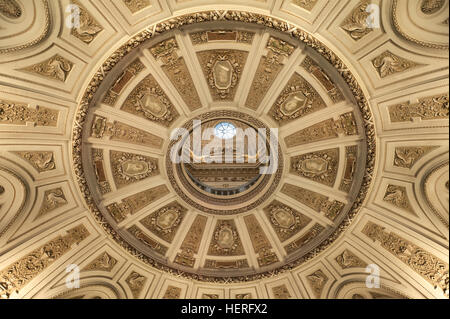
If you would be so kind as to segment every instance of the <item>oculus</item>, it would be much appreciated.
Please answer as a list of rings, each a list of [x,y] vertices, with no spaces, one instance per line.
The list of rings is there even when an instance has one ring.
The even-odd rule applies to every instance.
[[[233,138],[236,134],[236,127],[232,124],[228,122],[221,122],[215,126],[214,132],[216,137],[223,139],[228,139]]]

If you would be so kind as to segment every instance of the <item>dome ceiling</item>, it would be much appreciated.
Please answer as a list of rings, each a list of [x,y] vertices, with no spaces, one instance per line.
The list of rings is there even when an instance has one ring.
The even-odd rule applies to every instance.
[[[448,1],[375,1],[371,12],[368,1],[271,1],[225,1],[215,8],[207,0],[128,1],[48,0],[0,0],[0,247],[0,298],[285,298],[448,298],[448,11]],[[377,290],[366,288],[367,266],[381,268],[381,286]],[[73,265],[81,272],[81,287],[69,290],[65,284],[67,267]],[[79,9],[81,25],[68,28],[68,4]],[[374,16],[372,28],[365,22]]]
[[[84,125],[83,137],[78,138],[79,127],[75,131],[75,160],[84,155],[78,175],[91,177],[79,179],[82,190],[88,185],[90,195],[85,197],[110,233],[118,233],[119,243],[157,267],[175,269],[201,280],[252,280],[257,275],[289,268],[313,257],[332,243],[355,216],[366,194],[374,164],[373,124],[364,96],[355,82],[346,83],[353,75],[346,73],[346,80],[339,74],[344,67],[335,54],[324,47],[338,69],[308,43],[294,39],[301,36],[301,31],[280,32],[281,26],[272,30],[247,23],[186,23],[187,17],[181,17],[176,21],[183,28],[153,36],[146,30],[133,39],[148,38],[119,61],[115,61],[107,75],[103,71],[98,87],[86,114],[87,120],[79,115],[79,122]],[[260,139],[259,130],[264,129],[268,161],[250,160],[249,149],[259,143],[248,137],[242,145],[244,153],[237,149],[240,144],[235,132],[249,129]],[[232,125],[231,139],[212,138],[207,129]],[[221,184],[225,177],[245,179],[243,184],[227,189],[228,180]],[[227,20],[235,16],[246,22],[242,12],[229,12]],[[202,148],[212,148],[206,153],[195,153],[196,142]],[[213,21],[216,13],[204,13],[205,20]],[[230,148],[229,163],[225,162],[226,147]],[[217,186],[212,186],[200,180],[202,176]],[[238,152],[247,157],[240,164]],[[265,17],[254,15],[257,20],[264,21]],[[253,156],[263,156],[260,149]],[[181,162],[172,154],[176,150]],[[320,41],[312,40],[320,48]],[[176,130],[186,130],[184,135]]]

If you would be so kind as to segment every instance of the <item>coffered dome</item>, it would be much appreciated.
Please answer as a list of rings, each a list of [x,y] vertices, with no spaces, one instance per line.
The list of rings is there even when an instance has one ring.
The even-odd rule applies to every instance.
[[[75,0],[0,0],[0,267],[0,297],[5,298],[433,298],[448,297],[449,270],[448,261],[448,1],[375,1],[275,0],[224,1]],[[380,286],[374,290],[366,285],[367,271],[380,270]],[[73,271],[80,273],[79,287],[69,288],[65,279]]]

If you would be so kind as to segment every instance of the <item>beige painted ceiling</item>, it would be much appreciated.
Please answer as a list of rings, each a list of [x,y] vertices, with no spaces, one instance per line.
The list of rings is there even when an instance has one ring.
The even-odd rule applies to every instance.
[[[0,298],[444,298],[448,298],[449,281],[448,248],[449,233],[448,136],[449,117],[448,60],[448,0],[386,0],[370,1],[283,0],[223,1],[189,0],[57,0],[0,0]],[[186,176],[185,169],[170,162],[171,135],[176,127],[192,128],[192,119],[201,119],[212,127],[224,120],[243,127],[278,128],[279,170],[241,193],[225,196],[200,191]],[[380,270],[380,288],[368,288],[366,266],[375,264]],[[66,281],[71,264],[80,269],[80,288],[67,288]],[[71,28],[70,4],[79,7],[80,25]],[[218,185],[237,182],[220,172],[212,182]]]

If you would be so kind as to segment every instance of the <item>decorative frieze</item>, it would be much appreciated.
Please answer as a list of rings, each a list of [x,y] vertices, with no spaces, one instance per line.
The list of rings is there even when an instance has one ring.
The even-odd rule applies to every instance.
[[[312,209],[318,213],[323,212],[325,213],[325,216],[331,220],[335,220],[338,215],[343,211],[345,204],[335,200],[331,201],[328,200],[328,196],[323,195],[307,189],[291,184],[285,183],[281,190],[282,193],[296,200]]]
[[[59,113],[58,111],[49,108],[38,106],[34,108],[29,107],[25,104],[15,102],[7,101],[0,100],[0,124],[6,124],[25,125],[29,122],[34,124],[34,126],[52,127],[56,127],[58,119]]]
[[[205,262],[204,268],[209,269],[214,269],[218,270],[223,269],[236,269],[249,268],[248,262],[247,259],[243,259],[222,261],[216,260],[206,259]]]
[[[65,235],[60,235],[49,241],[45,244],[22,257],[11,265],[0,271],[0,299],[8,299],[13,293],[18,292],[41,273],[65,254],[75,245],[79,244],[90,235],[84,224],[79,226],[69,229]]]
[[[418,146],[420,147],[412,146],[407,146],[403,147],[396,147],[394,157],[394,166],[411,169],[418,160],[432,151],[438,148],[438,146]]]
[[[91,136],[95,138],[103,138],[109,136],[111,140],[123,142],[160,149],[164,143],[163,139],[158,136],[125,124],[117,121],[112,122],[107,122],[106,118],[99,116],[95,116],[92,125],[91,132]]]
[[[161,185],[154,187],[130,196],[125,198],[119,203],[112,203],[106,207],[108,211],[117,223],[119,223],[125,219],[127,215],[132,215],[137,212],[143,208],[169,194],[169,191],[166,185]]]
[[[356,144],[351,146],[345,146],[345,164],[342,179],[339,188],[339,190],[346,192],[350,192],[353,182],[357,166],[358,147]]]
[[[419,103],[412,103],[408,102],[392,105],[388,107],[391,122],[405,122],[414,121],[415,118],[419,118],[424,121],[427,120],[449,119],[449,93],[436,95],[419,99]]]
[[[298,250],[318,236],[325,228],[319,224],[315,224],[310,230],[302,236],[291,243],[285,246],[284,248],[287,253],[290,254]]]
[[[356,121],[352,112],[351,112],[340,115],[338,120],[330,119],[320,122],[286,137],[285,142],[288,147],[294,147],[302,145],[321,141],[336,138],[340,135],[348,136],[353,135],[357,135],[358,131]]]
[[[215,30],[211,31],[204,31],[191,33],[190,36],[193,44],[196,45],[204,44],[210,42],[217,42],[230,41],[239,43],[252,44],[254,36],[253,32],[244,31],[236,30],[231,31],[225,30]]]
[[[105,194],[111,192],[111,188],[106,176],[105,168],[104,163],[103,150],[99,149],[92,149],[92,161],[94,168],[96,178],[98,187],[101,194]]]
[[[133,225],[126,230],[138,240],[153,251],[163,256],[165,256],[166,253],[168,249],[167,247],[157,242],[145,234],[140,228],[135,225]]]
[[[387,232],[385,228],[369,221],[361,232],[363,233],[375,242],[379,242],[384,249],[389,252],[410,268],[412,270],[421,276],[436,288],[440,288],[447,297],[449,296],[449,264],[443,261],[420,247],[392,232]]]

